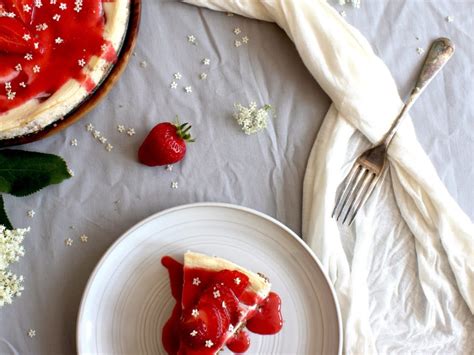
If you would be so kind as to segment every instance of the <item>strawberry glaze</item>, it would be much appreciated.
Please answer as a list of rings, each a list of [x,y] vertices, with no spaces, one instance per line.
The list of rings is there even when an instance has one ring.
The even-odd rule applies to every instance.
[[[31,99],[45,100],[52,95],[71,79],[75,79],[90,93],[97,86],[83,70],[93,56],[101,57],[110,62],[116,61],[116,54],[111,44],[103,38],[104,29],[106,20],[102,4],[111,0],[59,0],[55,1],[45,0],[0,0],[0,13],[9,13],[11,17],[0,16],[0,114],[19,106]]]
[[[278,295],[272,291],[265,300],[260,300],[257,295],[247,290],[248,280],[247,276],[237,271],[226,270],[218,272],[195,268],[184,270],[183,265],[166,255],[162,260],[162,264],[168,269],[172,294],[176,301],[176,304],[169,319],[163,328],[162,337],[163,346],[169,355],[206,355],[215,354],[224,344],[219,342],[222,336],[215,340],[211,348],[194,348],[182,340],[194,341],[202,334],[198,332],[196,336],[189,338],[188,334],[190,330],[199,329],[190,314],[192,310],[200,308],[201,312],[208,321],[207,330],[214,331],[221,325],[227,327],[229,319],[232,326],[237,326],[240,321],[237,317],[241,309],[247,305],[262,304],[259,308],[252,313],[249,321],[252,326],[247,329],[260,334],[274,334],[281,330],[283,323],[281,313],[281,301]],[[236,353],[242,353],[248,350],[250,343],[250,339],[246,330],[240,329],[226,344],[230,350]],[[224,298],[227,305],[226,310],[227,318],[215,316],[221,312],[213,313],[206,312],[199,306],[219,306]],[[220,290],[221,299],[213,299],[208,293]],[[228,295],[235,295],[238,299],[235,304],[235,308],[232,312],[232,296]],[[239,284],[234,283],[238,276]],[[213,317],[212,322],[208,320],[209,316]],[[190,322],[192,327],[188,329]]]

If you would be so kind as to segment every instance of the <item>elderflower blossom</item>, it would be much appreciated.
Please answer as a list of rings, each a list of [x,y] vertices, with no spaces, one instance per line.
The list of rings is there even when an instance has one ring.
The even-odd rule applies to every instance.
[[[342,5],[350,4],[355,8],[360,8],[360,4],[361,0],[339,0],[339,4]]]
[[[241,127],[245,134],[250,135],[259,132],[267,127],[268,112],[272,107],[269,105],[265,105],[261,108],[257,109],[257,106],[255,102],[250,102],[248,108],[238,103],[234,105],[237,112],[234,113],[233,116]]]
[[[7,229],[2,225],[0,225],[0,307],[6,304],[12,304],[14,296],[20,296],[23,289],[23,276],[18,276],[6,269],[12,263],[18,261],[19,257],[24,255],[24,249],[21,244],[24,239],[25,234],[30,231],[30,228],[24,229],[17,229],[11,230]]]

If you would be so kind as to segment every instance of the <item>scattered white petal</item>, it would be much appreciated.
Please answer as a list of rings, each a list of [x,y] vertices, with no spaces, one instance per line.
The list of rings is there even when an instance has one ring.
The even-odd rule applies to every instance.
[[[35,212],[34,210],[31,210],[27,211],[27,213],[28,217],[33,218],[35,216]]]
[[[239,35],[241,33],[241,29],[237,27],[238,28],[234,28],[233,32],[235,35]]]
[[[72,146],[77,146],[78,144],[78,140],[74,138],[75,139],[71,139],[70,144]]]
[[[210,65],[210,59],[209,58],[205,58],[202,60],[202,64],[206,65]]]
[[[56,14],[51,18],[54,20],[58,22],[60,20],[61,16],[62,15]]]
[[[176,73],[174,73],[173,76],[176,80],[180,80],[182,77],[182,75],[178,72]]]
[[[36,335],[36,330],[32,329],[29,329],[27,335],[31,338],[35,337]]]
[[[84,234],[80,236],[80,239],[82,243],[87,243],[88,241],[88,236]]]
[[[173,82],[171,82],[170,87],[171,89],[175,89],[179,86],[178,85],[174,80]]]
[[[226,309],[226,305],[225,301],[222,301],[222,308]]]
[[[190,86],[186,86],[184,89],[185,92],[188,93],[192,93],[192,87]]]
[[[228,330],[229,332],[233,332],[234,330],[234,326],[231,324],[230,323]]]
[[[127,135],[130,136],[136,135],[134,134],[136,133],[134,128],[129,128],[127,131]]]
[[[203,73],[200,74],[199,77],[201,80],[206,80],[207,78],[207,74],[203,72]]]
[[[423,48],[419,47],[416,49],[416,52],[420,55],[422,55],[425,51]]]
[[[67,170],[70,176],[73,177],[75,176],[74,171],[72,169],[68,168]]]
[[[125,132],[125,126],[123,125],[118,125],[117,128],[118,132],[122,133]]]
[[[171,188],[174,189],[178,189],[179,186],[177,181],[173,181],[171,184]]]
[[[207,340],[205,342],[205,346],[208,348],[210,348],[215,344],[211,341],[213,340]]]
[[[72,246],[73,242],[74,241],[70,238],[66,239],[65,242],[66,246]]]

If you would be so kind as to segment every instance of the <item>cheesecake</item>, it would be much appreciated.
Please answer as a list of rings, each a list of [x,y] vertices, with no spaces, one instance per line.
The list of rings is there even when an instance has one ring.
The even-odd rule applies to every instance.
[[[10,139],[36,132],[62,119],[77,107],[97,88],[107,75],[116,60],[127,31],[130,12],[130,0],[1,0],[0,5],[0,140]]]

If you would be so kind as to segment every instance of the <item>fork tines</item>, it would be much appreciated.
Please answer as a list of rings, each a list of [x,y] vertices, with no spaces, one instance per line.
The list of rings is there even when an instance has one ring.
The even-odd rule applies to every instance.
[[[372,170],[370,165],[364,164],[364,162],[356,161],[348,176],[344,187],[338,199],[332,214],[332,217],[339,221],[342,219],[342,223],[349,225],[351,224],[360,208],[365,202],[372,192],[378,180],[379,176],[376,172]]]

